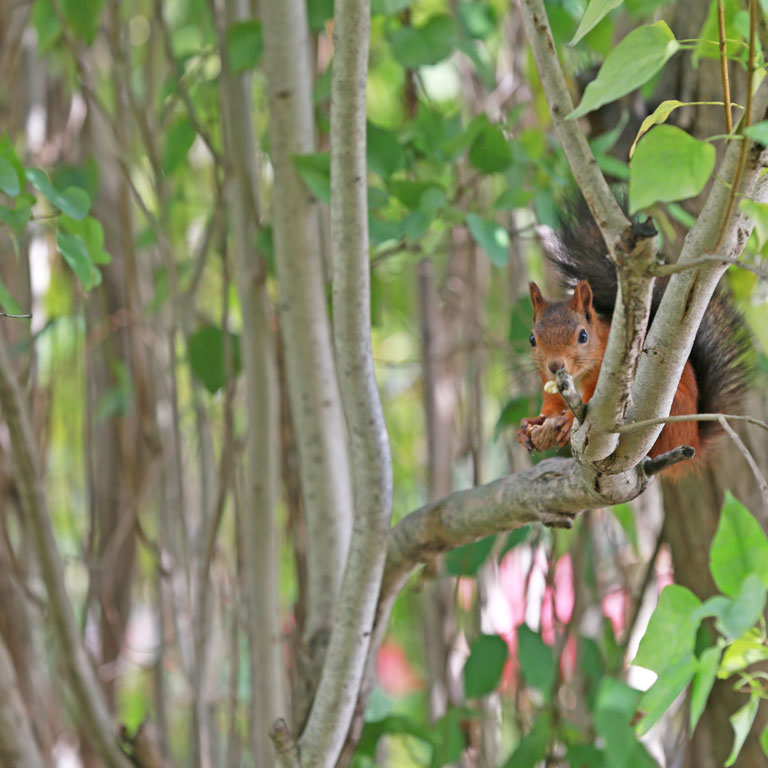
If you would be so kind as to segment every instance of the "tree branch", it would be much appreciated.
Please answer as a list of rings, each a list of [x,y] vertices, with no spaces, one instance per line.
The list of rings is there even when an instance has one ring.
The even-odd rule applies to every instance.
[[[609,251],[614,257],[617,251],[626,250],[625,238],[631,235],[631,223],[617,202],[599,168],[589,145],[577,121],[565,119],[574,108],[556,52],[543,0],[520,0],[520,8],[527,39],[531,48],[536,66],[552,117],[554,128],[574,176],[605,239]]]
[[[327,308],[326,285],[320,245],[317,205],[296,171],[292,157],[315,151],[309,32],[304,0],[261,3],[270,119],[270,154],[275,176],[273,209],[274,246],[279,288],[279,310],[292,419],[295,428],[303,504],[308,532],[307,616],[304,628],[304,641],[309,659],[307,688],[310,694],[315,688],[326,646],[328,629],[334,612],[352,527],[353,498],[346,432]],[[299,701],[296,710],[306,712],[309,701]]]
[[[21,696],[13,664],[2,637],[0,635],[0,689],[3,693],[0,697],[0,757],[5,765],[13,766],[13,768],[44,768],[44,763],[30,725],[29,717]]]
[[[392,476],[388,437],[375,377],[370,338],[370,298],[367,213],[365,92],[371,8],[368,0],[337,0],[335,5],[334,56],[331,91],[331,223],[333,258],[334,337],[344,409],[349,434],[355,496],[355,524],[336,610],[327,656],[308,724],[300,740],[303,766],[334,767],[351,722],[368,651],[385,555],[382,544],[389,530],[392,504]]]
[[[39,471],[39,463],[29,418],[18,382],[12,368],[4,339],[0,333],[0,406],[10,437],[12,458],[15,468],[22,509],[28,522],[41,575],[48,596],[51,622],[61,653],[61,660],[79,711],[79,719],[95,750],[109,768],[130,768],[130,763],[118,746],[116,730],[106,705],[103,694],[83,644],[66,590],[63,569],[54,537]]]
[[[745,246],[755,223],[738,209],[733,216],[720,250],[712,256],[719,261],[675,274],[670,279],[651,328],[646,338],[631,393],[631,405],[626,414],[626,421],[640,421],[669,413],[675,392],[701,320],[719,280],[728,267],[728,262],[736,259]],[[682,265],[702,257],[717,237],[719,222],[729,196],[728,186],[715,182],[696,223],[687,235],[678,263]],[[661,424],[621,435],[614,458],[602,466],[607,470],[628,468],[647,454],[661,431]],[[759,176],[765,165],[767,153],[752,148],[748,156],[747,165],[742,177],[740,193],[758,202],[768,202],[768,178]],[[732,179],[737,170],[740,152],[739,143],[733,143],[728,147],[718,172],[718,179]],[[755,113],[763,117],[768,106],[768,81],[764,79],[754,96]]]

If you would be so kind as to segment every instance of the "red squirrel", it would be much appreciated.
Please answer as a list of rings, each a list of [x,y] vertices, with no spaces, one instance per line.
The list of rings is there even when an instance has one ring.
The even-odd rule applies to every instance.
[[[532,355],[544,387],[543,405],[539,416],[523,419],[516,437],[529,451],[563,447],[569,442],[574,416],[554,387],[555,372],[563,367],[571,375],[583,401],[588,402],[594,394],[607,342],[616,295],[617,277],[601,235],[584,201],[567,201],[561,219],[557,250],[550,258],[566,283],[574,288],[572,297],[561,301],[547,301],[534,281],[529,286],[533,312],[533,328],[530,338]],[[744,320],[723,292],[716,292],[705,314],[676,390],[670,415],[732,412],[745,388],[749,371],[748,359],[752,344]],[[685,421],[666,425],[648,454],[653,458],[683,444],[695,448],[697,460],[675,464],[665,471],[666,476],[675,478],[707,461],[714,438],[718,437],[719,425],[715,422]],[[660,280],[655,290],[651,310],[652,320],[663,293],[665,282]]]

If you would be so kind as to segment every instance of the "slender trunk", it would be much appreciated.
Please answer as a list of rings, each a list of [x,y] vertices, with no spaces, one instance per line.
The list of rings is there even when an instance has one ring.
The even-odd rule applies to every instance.
[[[308,533],[306,614],[304,637],[306,668],[302,670],[297,709],[298,723],[302,722],[311,701],[325,652],[351,532],[353,499],[345,429],[326,303],[326,292],[316,205],[295,169],[293,156],[314,152],[311,47],[304,0],[286,0],[282,3],[262,2],[270,125],[270,154],[275,175],[272,215],[280,298],[279,309],[291,411],[298,451],[303,505]]]
[[[246,445],[245,491],[242,506],[244,589],[248,606],[252,709],[251,735],[254,765],[262,766],[272,765],[272,748],[268,735],[272,722],[287,712],[286,689],[279,609],[279,585],[277,569],[278,537],[276,514],[279,478],[279,396],[271,306],[267,295],[265,266],[253,247],[257,212],[256,155],[250,106],[250,75],[235,76],[223,67],[222,114],[229,170],[232,174],[227,183],[227,198],[232,218],[231,238],[236,260],[243,324],[242,335],[248,429]],[[244,16],[242,5],[235,0],[226,0],[226,22],[230,23]]]

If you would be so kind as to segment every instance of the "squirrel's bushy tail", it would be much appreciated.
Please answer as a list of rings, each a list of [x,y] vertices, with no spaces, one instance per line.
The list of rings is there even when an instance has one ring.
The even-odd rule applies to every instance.
[[[718,288],[708,306],[694,341],[690,356],[698,387],[698,413],[731,413],[737,408],[749,382],[752,366],[751,357],[753,346],[745,319],[733,304],[725,289]],[[617,275],[601,234],[581,194],[571,194],[564,200],[559,216],[558,247],[548,257],[562,277],[564,285],[571,288],[580,280],[587,280],[592,288],[594,305],[598,313],[609,316],[613,313],[617,289]],[[699,422],[699,435],[704,451],[721,430],[718,422]],[[651,307],[651,322],[664,292],[667,280],[657,280]],[[626,212],[626,193],[614,190],[617,198]]]

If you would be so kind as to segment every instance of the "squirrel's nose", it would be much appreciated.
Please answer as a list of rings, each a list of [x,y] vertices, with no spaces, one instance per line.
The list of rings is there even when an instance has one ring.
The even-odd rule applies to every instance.
[[[549,361],[547,365],[548,369],[553,373],[565,367],[565,362],[562,358],[558,358]]]

